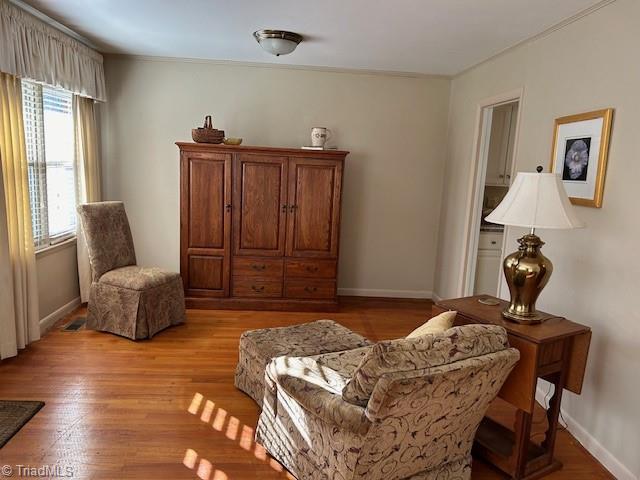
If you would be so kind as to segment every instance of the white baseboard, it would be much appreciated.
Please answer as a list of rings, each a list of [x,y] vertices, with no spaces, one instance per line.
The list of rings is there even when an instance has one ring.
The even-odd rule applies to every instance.
[[[435,302],[439,302],[443,300],[443,297],[442,297],[437,293],[435,291],[433,292],[432,293],[432,300]]]
[[[43,335],[60,319],[71,312],[78,307],[81,303],[80,296],[71,301],[40,320],[40,327],[41,335]]]
[[[376,289],[343,288],[338,288],[337,295],[350,296],[375,297],[400,298],[419,299],[432,299],[432,291],[416,290],[398,290]]]
[[[561,408],[562,418],[567,422],[567,429],[582,446],[592,455],[615,477],[619,480],[638,480],[638,478],[609,451],[567,412]],[[545,403],[549,384],[545,380],[540,380],[536,390],[536,401],[546,409],[548,408],[548,399]]]

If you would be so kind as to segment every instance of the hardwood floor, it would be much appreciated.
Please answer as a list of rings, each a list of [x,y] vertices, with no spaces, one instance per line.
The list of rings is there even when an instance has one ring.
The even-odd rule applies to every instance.
[[[340,313],[320,313],[227,311],[189,311],[187,324],[161,332],[150,341],[134,342],[113,335],[92,331],[64,332],[59,327],[70,319],[62,321],[40,341],[30,346],[17,357],[0,362],[0,399],[45,400],[46,405],[0,452],[0,465],[56,465],[72,468],[75,479],[201,479],[217,480],[292,478],[253,441],[253,430],[257,421],[258,409],[251,399],[234,388],[233,379],[239,336],[244,330],[293,324],[329,317],[374,340],[401,337],[429,318],[431,304],[427,301],[391,301],[343,298]],[[613,479],[568,433],[562,431],[557,442],[557,456],[566,466],[547,479]],[[473,479],[501,479],[502,475],[480,461],[474,461]],[[508,410],[504,405],[494,405],[493,414],[507,421]],[[544,430],[545,417],[541,409],[536,414],[536,429]],[[82,310],[72,316],[84,314]]]

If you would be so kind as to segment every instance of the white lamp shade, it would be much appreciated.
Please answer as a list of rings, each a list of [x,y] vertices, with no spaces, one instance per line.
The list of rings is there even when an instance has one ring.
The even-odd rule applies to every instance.
[[[485,219],[488,222],[505,225],[533,228],[552,229],[566,229],[581,228],[585,225],[576,215],[567,195],[559,175],[552,173],[524,173],[520,172],[502,201]]]

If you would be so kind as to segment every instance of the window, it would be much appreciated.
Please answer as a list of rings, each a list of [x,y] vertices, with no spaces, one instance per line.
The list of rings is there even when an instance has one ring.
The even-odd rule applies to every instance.
[[[75,172],[75,138],[72,105],[73,97],[71,93],[64,90],[41,85],[28,81],[23,81],[22,85],[25,134],[28,162],[28,177],[35,249],[39,249],[61,241],[74,235],[76,230],[76,209],[77,198]]]

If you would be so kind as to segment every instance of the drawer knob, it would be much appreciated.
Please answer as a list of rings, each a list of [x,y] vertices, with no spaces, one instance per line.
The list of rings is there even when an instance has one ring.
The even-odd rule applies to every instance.
[[[256,292],[263,292],[265,287],[263,286],[265,285],[260,286],[252,285],[252,290]]]
[[[312,265],[308,265],[306,268],[307,271],[311,273],[314,273],[318,271],[318,266]]]
[[[317,291],[317,287],[313,286],[315,287],[306,286],[304,290],[308,293],[313,293]]]
[[[252,263],[251,268],[256,271],[261,271],[266,269],[266,265],[264,264],[253,264]]]
[[[494,240],[495,241],[491,241],[491,244],[494,245],[498,243]]]

